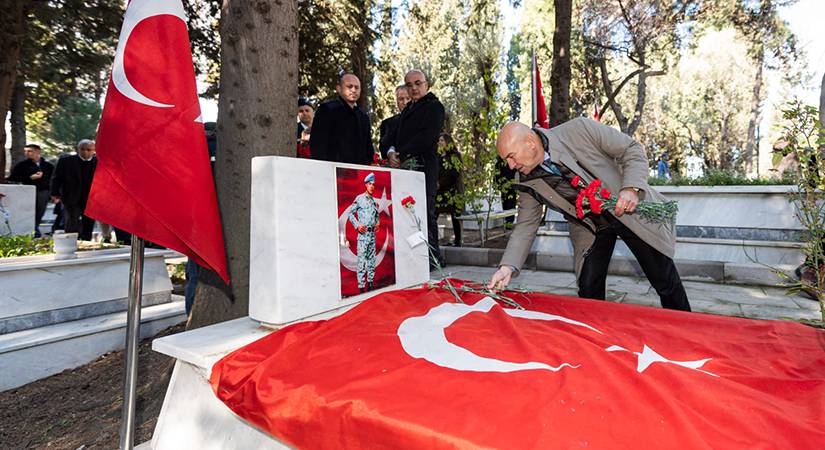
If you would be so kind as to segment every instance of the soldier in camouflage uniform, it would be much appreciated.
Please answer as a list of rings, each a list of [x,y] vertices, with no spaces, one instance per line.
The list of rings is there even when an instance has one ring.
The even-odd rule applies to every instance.
[[[359,233],[357,239],[357,273],[359,290],[364,294],[365,278],[366,274],[366,292],[372,290],[375,273],[376,241],[376,230],[379,224],[379,209],[373,197],[375,181],[374,173],[370,173],[364,180],[366,189],[365,193],[358,195],[350,207],[349,220]]]

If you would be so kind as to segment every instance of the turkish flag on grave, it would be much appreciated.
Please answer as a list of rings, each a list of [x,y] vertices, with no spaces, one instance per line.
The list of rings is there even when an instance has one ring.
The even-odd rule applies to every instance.
[[[819,449],[825,441],[825,332],[795,323],[741,319],[541,294],[517,298],[527,311],[504,308],[489,298],[467,293],[460,305],[444,289],[392,291],[367,300],[349,312],[328,321],[298,323],[278,331],[228,355],[212,367],[211,382],[216,395],[241,417],[299,449],[547,449],[551,448],[642,449]]]
[[[99,159],[85,214],[133,234],[185,254],[200,264],[212,268],[228,283],[228,278],[222,230],[196,87],[194,70],[183,7],[180,0],[132,0],[127,7],[96,141],[96,151]]]

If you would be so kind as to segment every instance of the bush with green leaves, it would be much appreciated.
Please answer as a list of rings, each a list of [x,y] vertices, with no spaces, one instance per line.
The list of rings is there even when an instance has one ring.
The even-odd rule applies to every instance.
[[[53,253],[53,243],[52,239],[42,238],[34,238],[33,234],[21,236],[8,235],[0,236],[0,258],[27,256]]]
[[[796,207],[796,215],[802,226],[803,251],[806,257],[805,266],[814,272],[810,282],[799,280],[775,268],[772,268],[777,275],[788,280],[784,285],[788,290],[788,296],[804,290],[818,299],[823,322],[825,322],[825,304],[823,300],[823,283],[825,279],[825,160],[822,155],[825,150],[825,130],[819,119],[819,111],[813,107],[796,102],[789,104],[788,109],[783,110],[783,117],[789,123],[783,131],[783,139],[788,145],[774,152],[773,163],[776,164],[792,152],[799,161],[796,171],[796,189],[789,192],[790,200]]]

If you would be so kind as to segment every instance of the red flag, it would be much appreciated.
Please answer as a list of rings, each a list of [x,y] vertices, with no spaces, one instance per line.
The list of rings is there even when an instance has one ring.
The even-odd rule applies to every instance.
[[[217,202],[196,88],[194,70],[182,3],[178,0],[132,0],[127,7],[97,137],[96,148],[99,160],[85,213],[94,218],[161,245],[184,253],[201,265],[211,267],[228,283],[224,244]]]
[[[534,90],[532,99],[535,111],[534,122],[533,126],[542,128],[549,129],[549,121],[546,110],[546,106],[543,94],[539,69],[538,66],[536,56],[533,56],[534,82]]]
[[[733,318],[541,294],[517,298],[529,311],[503,308],[483,296],[467,294],[459,305],[447,291],[420,289],[381,293],[335,319],[291,325],[229,355],[212,367],[211,382],[216,395],[241,417],[299,449],[456,449],[636,448],[651,449],[719,448],[818,449],[825,438],[821,422],[825,409],[825,331],[793,323]]]
[[[599,121],[600,121],[600,116],[598,108],[598,104],[595,100],[594,102],[594,120]]]

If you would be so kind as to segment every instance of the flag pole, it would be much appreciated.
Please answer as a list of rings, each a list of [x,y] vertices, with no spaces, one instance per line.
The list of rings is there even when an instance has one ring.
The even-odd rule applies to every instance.
[[[122,406],[122,418],[120,434],[120,450],[132,450],[134,446],[136,391],[138,368],[137,360],[138,354],[138,346],[140,338],[140,325],[142,290],[142,284],[144,261],[144,250],[145,240],[132,234],[131,245],[130,272],[127,313],[125,359],[125,367],[124,390]]]
[[[538,108],[538,102],[536,88],[537,81],[536,80],[536,59],[534,47],[531,51],[532,54],[531,59],[531,63],[532,67],[531,72],[531,79],[532,83],[531,87],[532,97],[532,121],[531,126],[535,126],[537,120]]]

